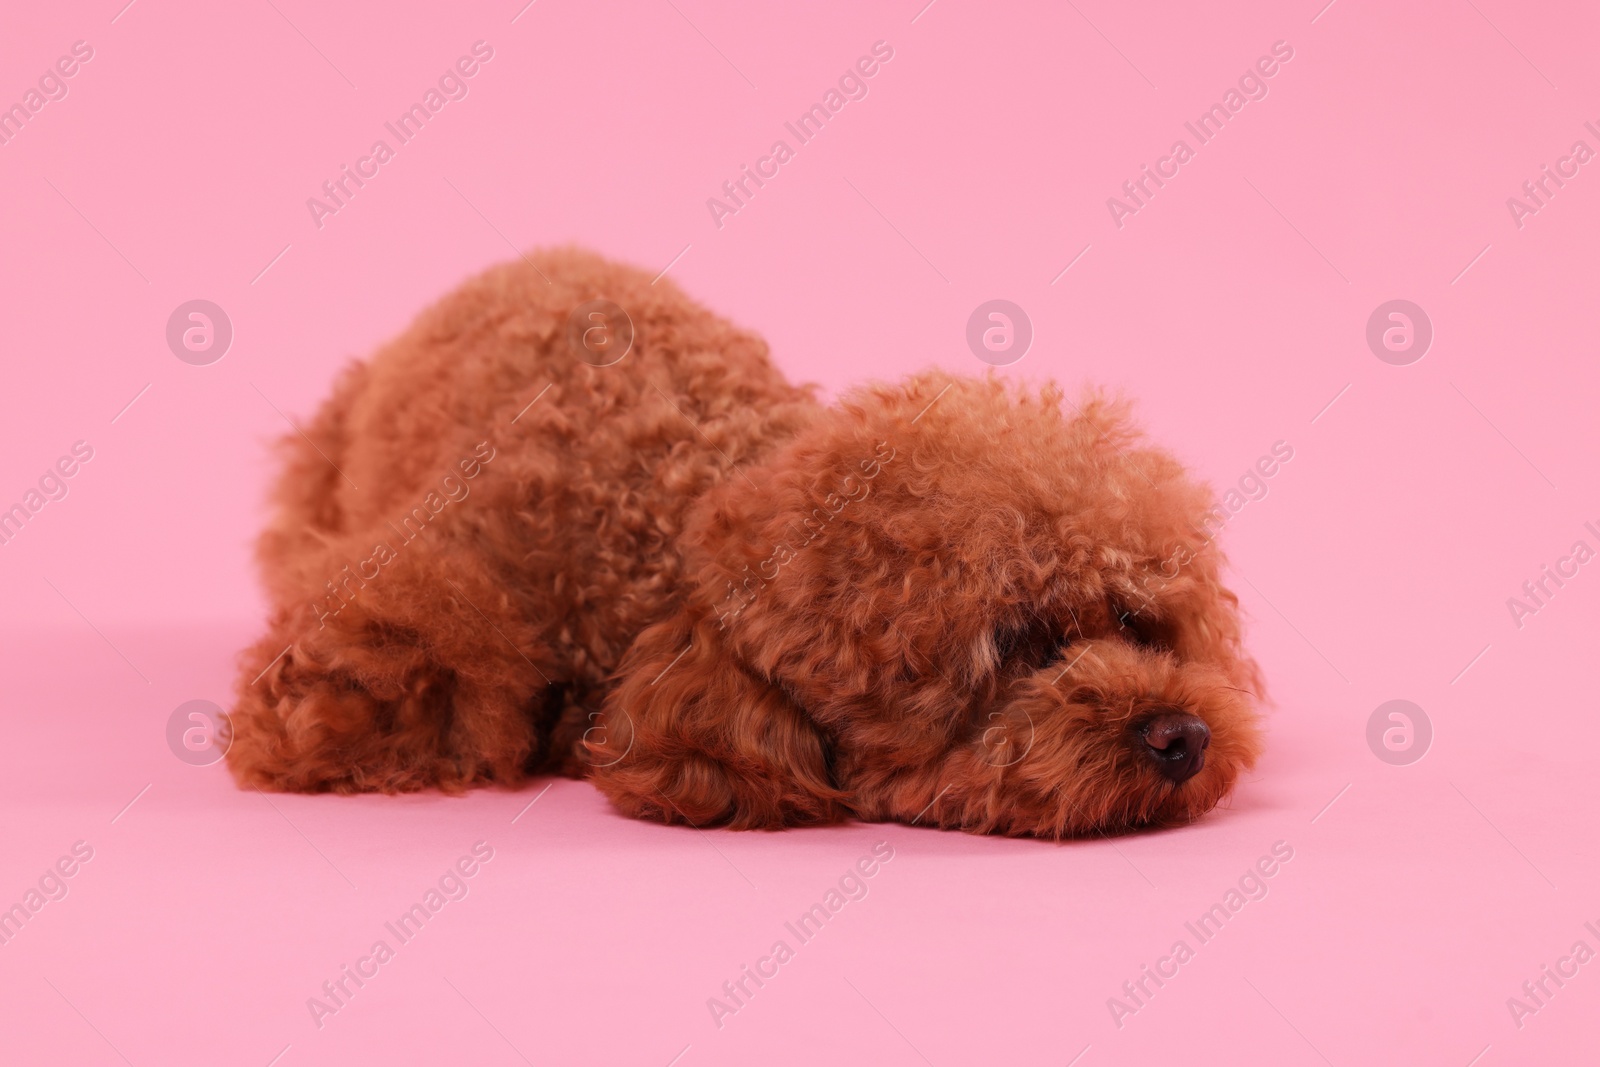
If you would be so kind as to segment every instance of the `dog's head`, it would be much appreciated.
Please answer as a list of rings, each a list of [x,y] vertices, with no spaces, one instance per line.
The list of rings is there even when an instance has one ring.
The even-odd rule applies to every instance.
[[[1236,598],[1219,582],[1220,555],[1209,536],[1211,497],[1168,455],[1141,442],[1121,406],[1097,398],[1071,405],[1053,386],[1033,395],[1000,382],[931,374],[850,394],[768,459],[734,474],[697,504],[682,536],[691,586],[683,613],[641,634],[605,707],[609,728],[589,745],[600,785],[637,814],[759,826],[856,814],[1003,833],[1066,836],[1184,823],[1214,807],[1258,754],[1256,669],[1241,650]]]

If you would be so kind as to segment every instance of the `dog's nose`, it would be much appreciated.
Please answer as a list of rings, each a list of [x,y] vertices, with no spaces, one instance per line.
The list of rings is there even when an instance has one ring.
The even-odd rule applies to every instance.
[[[1154,716],[1140,731],[1144,748],[1161,774],[1175,784],[1181,784],[1199,772],[1204,767],[1205,751],[1210,743],[1210,731],[1204,721],[1190,713],[1168,712]]]

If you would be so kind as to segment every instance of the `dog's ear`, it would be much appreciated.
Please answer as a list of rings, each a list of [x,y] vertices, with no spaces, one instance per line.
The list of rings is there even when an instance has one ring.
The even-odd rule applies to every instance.
[[[625,814],[697,826],[724,824],[743,829],[837,821],[848,813],[830,779],[827,745],[817,726],[786,692],[737,657],[717,616],[687,608],[676,617],[644,629],[623,659],[616,682],[603,705],[599,723],[585,734],[583,743],[593,780]]]

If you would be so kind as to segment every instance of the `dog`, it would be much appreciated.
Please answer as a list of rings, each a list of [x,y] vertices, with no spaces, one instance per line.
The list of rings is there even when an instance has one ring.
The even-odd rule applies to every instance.
[[[242,787],[296,792],[453,792],[550,773],[590,779],[623,814],[670,823],[771,829],[856,818],[1055,839],[1185,824],[1215,807],[1260,754],[1260,672],[1243,649],[1237,600],[1220,579],[1223,557],[1206,531],[1213,495],[1133,427],[1123,401],[936,372],[857,389],[828,406],[775,369],[765,342],[697,305],[671,283],[577,249],[553,249],[491,269],[443,299],[368,361],[347,367],[315,419],[282,442],[284,468],[257,552],[273,607],[268,634],[244,653],[226,760]]]

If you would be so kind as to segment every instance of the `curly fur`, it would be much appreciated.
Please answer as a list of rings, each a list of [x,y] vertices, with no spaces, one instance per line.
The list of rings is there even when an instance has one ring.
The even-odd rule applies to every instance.
[[[274,608],[268,634],[244,654],[228,762],[241,785],[289,791],[452,791],[549,772],[590,777],[625,814],[673,822],[771,828],[857,817],[1051,838],[1187,822],[1215,806],[1259,753],[1256,668],[1241,649],[1236,599],[1220,582],[1221,556],[1204,532],[1211,494],[1131,428],[1124,406],[1093,395],[1064,414],[1062,393],[933,372],[855,391],[828,408],[778,374],[763,341],[700,308],[671,284],[574,249],[494,268],[450,294],[368,362],[347,368],[315,421],[283,442],[286,466],[258,552]],[[1139,752],[1137,724],[1172,709],[1201,717],[1213,738],[1203,770],[1180,786],[1164,779]],[[570,311],[597,297],[625,307],[636,329],[632,351],[614,367],[582,361],[566,339]]]

